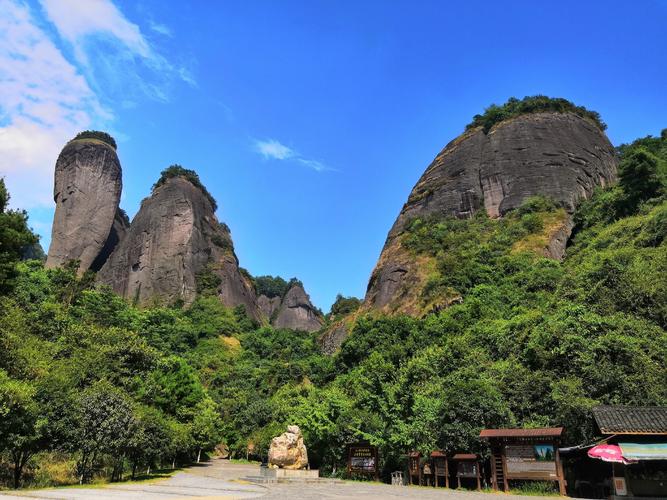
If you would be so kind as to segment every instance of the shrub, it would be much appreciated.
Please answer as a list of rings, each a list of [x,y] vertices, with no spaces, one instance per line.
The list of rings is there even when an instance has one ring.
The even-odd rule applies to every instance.
[[[109,145],[115,149],[117,149],[117,145],[115,139],[111,135],[107,133],[102,131],[87,130],[79,133],[75,136],[73,140],[84,139],[96,139],[101,141]]]
[[[253,279],[257,296],[264,295],[269,298],[278,297],[283,297],[289,288],[289,283],[280,276],[274,276],[266,275],[264,276],[258,276]]]
[[[473,117],[473,121],[466,126],[466,131],[481,126],[486,134],[497,123],[525,114],[544,112],[572,113],[590,120],[601,130],[606,130],[606,125],[601,119],[599,113],[589,110],[582,106],[577,106],[568,100],[561,98],[553,98],[541,95],[527,96],[520,100],[513,97],[508,99],[508,101],[502,105],[491,104],[482,115],[477,114]]]
[[[157,182],[153,185],[152,189],[154,190],[166,183],[167,180],[176,177],[181,177],[185,179],[202,191],[202,192],[211,203],[214,211],[217,210],[217,202],[201,182],[199,176],[194,170],[186,169],[178,164],[173,164],[161,172],[161,175]]]

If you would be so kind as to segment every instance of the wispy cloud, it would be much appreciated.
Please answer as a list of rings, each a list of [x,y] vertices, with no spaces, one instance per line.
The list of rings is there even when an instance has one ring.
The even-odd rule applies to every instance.
[[[92,123],[107,123],[113,116],[104,108],[82,74],[63,55],[46,33],[36,24],[28,7],[24,4],[8,0],[0,0],[0,107],[0,175],[5,175],[15,203],[23,207],[50,205],[52,201],[51,191],[54,161],[64,142],[79,130],[90,127]]]
[[[0,176],[5,178],[12,197],[12,205],[43,215],[52,208],[53,165],[62,146],[78,132],[90,128],[112,129],[115,115],[109,110],[114,104],[120,108],[135,106],[147,97],[168,102],[172,84],[180,80],[196,87],[196,80],[188,69],[168,61],[142,32],[138,25],[129,21],[111,0],[39,0],[38,7],[21,0],[0,0]],[[40,220],[32,220],[36,227],[44,228]],[[115,133],[117,139],[122,139],[122,134]]]
[[[137,25],[128,21],[113,3],[108,0],[87,0],[83,2],[79,0],[39,0],[50,21],[56,26],[61,37],[69,42],[74,46],[77,58],[83,62],[87,62],[84,44],[86,38],[103,34],[126,46],[132,52],[144,58],[153,57],[152,51]]]
[[[126,95],[137,90],[157,100],[165,102],[169,100],[169,87],[174,80],[181,80],[192,86],[197,86],[191,71],[168,60],[148,42],[138,25],[129,21],[111,0],[39,0],[48,19],[55,27],[60,37],[72,47],[74,55],[94,88],[106,87],[105,91]],[[162,34],[171,33],[167,26],[149,22],[149,28]]]
[[[164,36],[171,37],[173,36],[173,33],[171,29],[167,26],[163,24],[157,23],[153,21],[149,21],[149,28],[153,31],[159,34]]]
[[[265,140],[255,140],[254,145],[254,149],[266,159],[281,160],[291,160],[319,172],[328,171],[334,171],[335,169],[328,167],[322,162],[304,157],[291,148],[274,139],[269,139]]]
[[[295,157],[295,152],[290,148],[284,145],[278,141],[273,139],[267,140],[255,140],[255,149],[266,159],[272,159],[283,160]]]

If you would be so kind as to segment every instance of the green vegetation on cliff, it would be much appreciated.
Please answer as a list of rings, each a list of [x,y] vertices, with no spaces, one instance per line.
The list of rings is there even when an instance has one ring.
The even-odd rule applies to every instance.
[[[73,140],[84,139],[95,139],[103,142],[107,144],[117,150],[117,144],[114,138],[109,134],[105,132],[101,131],[86,130],[79,133],[75,136]]]
[[[162,171],[160,177],[153,186],[152,189],[154,190],[165,184],[170,179],[176,177],[181,177],[185,179],[200,190],[210,202],[214,211],[217,210],[217,202],[202,183],[197,173],[193,170],[187,169],[178,164],[173,164]]]
[[[482,127],[486,134],[496,124],[509,119],[525,114],[545,112],[572,113],[583,117],[589,119],[594,123],[602,130],[607,129],[606,125],[602,120],[598,112],[589,110],[582,106],[578,106],[566,99],[562,98],[553,98],[542,95],[537,95],[533,96],[527,96],[522,99],[510,98],[504,104],[500,105],[492,104],[486,108],[483,114],[478,114],[473,117],[473,121],[466,126],[466,131],[478,127]]]
[[[289,290],[294,285],[304,286],[297,278],[292,278],[288,281],[279,276],[273,276],[267,275],[265,276],[259,276],[252,278],[257,296],[264,295],[269,298],[280,297],[284,297]]]
[[[543,257],[545,234],[562,222],[563,211],[543,198],[534,198],[501,219],[493,220],[482,214],[467,220],[414,220],[402,241],[414,257],[429,263],[429,274],[419,298],[432,307],[425,317],[359,315],[339,353],[329,358],[320,354],[316,336],[254,325],[241,310],[224,308],[214,294],[215,280],[202,280],[202,294],[189,308],[135,308],[104,288],[94,287],[90,274],[77,279],[74,266],[47,271],[39,261],[19,262],[20,252],[2,254],[5,273],[0,276],[0,446],[0,479],[10,482],[15,467],[31,485],[105,477],[117,479],[141,466],[188,462],[223,441],[234,456],[266,457],[269,441],[289,423],[302,427],[312,465],[327,473],[344,474],[345,445],[363,439],[380,446],[384,474],[401,468],[401,458],[407,449],[487,452],[477,437],[482,426],[563,426],[567,428],[566,445],[588,442],[593,432],[590,410],[595,404],[667,405],[667,282],[661,278],[667,275],[667,191],[664,166],[667,134],[660,138],[646,138],[619,148],[622,159],[619,184],[597,192],[575,214],[575,232],[563,262]],[[33,241],[23,213],[0,211],[0,248],[18,248]],[[257,293],[281,296],[290,283],[277,278],[256,278]],[[337,299],[336,313],[353,312],[356,300]],[[43,471],[66,470],[65,480]]]

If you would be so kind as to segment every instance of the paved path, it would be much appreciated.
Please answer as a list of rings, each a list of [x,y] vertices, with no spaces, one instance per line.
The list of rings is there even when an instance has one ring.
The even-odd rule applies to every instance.
[[[520,496],[416,487],[395,487],[383,484],[359,482],[349,482],[334,484],[281,484],[259,485],[248,483],[239,479],[245,476],[258,474],[258,466],[234,464],[226,460],[213,460],[212,462],[193,467],[168,478],[154,482],[111,484],[105,487],[89,488],[54,488],[38,490],[0,493],[0,500],[54,499],[65,500],[108,500],[131,499],[158,500],[232,499],[261,498],[265,500],[290,499],[308,500],[331,499],[367,499],[371,500],[390,499],[450,500],[526,500],[527,496]]]

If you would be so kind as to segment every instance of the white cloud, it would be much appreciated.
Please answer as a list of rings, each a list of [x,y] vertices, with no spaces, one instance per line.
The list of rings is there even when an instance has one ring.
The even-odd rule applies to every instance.
[[[106,34],[123,44],[134,53],[144,58],[149,58],[153,57],[152,51],[137,25],[128,21],[112,2],[108,0],[39,0],[50,20],[56,27],[60,35],[75,47],[77,56],[82,62],[87,60],[82,45],[86,38],[92,35]]]
[[[266,159],[273,158],[271,159],[283,160],[294,157],[295,155],[294,151],[290,148],[273,139],[267,140],[255,140],[255,147],[257,152],[258,152]]]
[[[92,123],[105,123],[113,117],[102,105],[80,72],[68,62],[46,33],[36,25],[28,7],[24,4],[9,0],[0,0],[0,94],[0,175],[5,176],[15,206],[26,208],[33,206],[50,206],[52,202],[51,192],[54,162],[62,145],[77,132],[90,127]]]
[[[262,155],[264,159],[285,160],[292,160],[300,164],[319,172],[335,170],[316,160],[306,158],[300,155],[298,152],[274,139],[269,139],[265,140],[255,140],[254,147],[255,151]]]
[[[317,160],[313,160],[301,158],[297,158],[297,161],[302,164],[311,168],[316,171],[320,172],[325,171],[334,171],[334,169],[327,166]]]
[[[150,29],[155,32],[159,34],[164,36],[171,37],[173,36],[172,30],[167,26],[163,24],[157,23],[153,21],[150,21],[149,24]]]
[[[196,82],[191,72],[170,62],[151,46],[137,25],[129,21],[111,0],[39,0],[48,19],[52,22],[61,38],[71,45],[76,59],[82,66],[95,88],[95,82],[100,81],[124,95],[135,89],[159,101],[168,102],[168,88],[173,80],[179,79],[195,87]],[[162,34],[171,33],[168,27],[148,21],[149,28]],[[108,51],[110,45],[114,50]]]
[[[109,130],[114,118],[108,107],[114,102],[119,108],[137,106],[145,96],[161,101],[168,101],[173,81],[182,81],[196,87],[196,81],[188,70],[172,64],[143,36],[139,26],[127,20],[111,0],[39,0],[42,8],[33,8],[23,0],[0,0],[0,176],[5,178],[12,200],[12,206],[29,209],[35,217],[31,222],[47,241],[51,221],[53,174],[54,164],[62,146],[79,131],[94,128]],[[117,139],[123,139],[122,134],[115,133]],[[54,24],[55,30],[51,30],[48,21]]]

